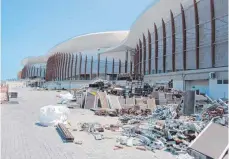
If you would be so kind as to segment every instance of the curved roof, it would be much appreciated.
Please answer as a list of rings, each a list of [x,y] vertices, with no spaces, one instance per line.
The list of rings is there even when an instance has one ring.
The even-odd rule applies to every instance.
[[[193,0],[155,0],[136,20],[131,27],[129,31],[118,31],[104,32],[94,33],[78,36],[71,39],[65,41],[55,46],[50,50],[48,52],[45,56],[39,57],[36,59],[34,59],[38,57],[30,58],[30,60],[26,60],[31,63],[42,62],[46,62],[42,60],[47,60],[48,56],[49,56],[57,52],[73,53],[74,52],[83,52],[87,50],[92,50],[100,48],[106,48],[99,53],[114,52],[123,51],[127,49],[134,49],[139,39],[143,39],[143,34],[148,35],[148,30],[152,33],[154,24],[155,24],[160,28],[162,19],[166,22],[169,20],[171,10],[175,16],[181,12],[180,4],[182,4],[185,8],[193,4]],[[25,58],[23,64],[27,64]],[[195,0],[198,1],[200,0]]]
[[[30,57],[24,58],[21,62],[22,65],[33,64],[42,63],[44,63],[48,60],[48,56],[44,55],[44,56]]]
[[[184,8],[193,4],[193,0],[156,0],[151,4],[146,8],[146,9],[136,20],[133,24],[130,29],[130,31],[127,37],[123,42],[116,46],[112,48],[107,49],[105,52],[114,52],[121,51],[123,50],[132,48],[133,49],[135,48],[137,43],[138,43],[138,40],[143,38],[143,34],[146,35],[148,34],[148,29],[152,34],[154,27],[154,22],[159,28],[162,24],[162,17],[165,22],[166,22],[170,20],[170,11],[172,11],[174,15],[174,16],[180,13],[181,9],[180,4],[182,4]],[[195,0],[198,1],[200,0]]]
[[[88,34],[75,37],[71,39],[65,41],[53,47],[48,53],[48,55],[58,52],[67,52],[71,53],[76,52],[82,52],[86,50],[92,50],[100,48],[108,48],[113,47],[121,43],[127,36],[129,32],[130,31],[112,31],[110,32],[101,32]]]
[[[22,65],[31,64],[41,63],[46,62],[49,56],[55,53],[60,52],[69,53],[78,52],[82,52],[88,50],[94,50],[100,48],[108,48],[116,46],[122,42],[127,36],[129,32],[130,31],[112,31],[108,32],[104,32],[92,33],[78,36],[70,39],[58,44],[51,49],[49,51],[46,55],[42,56],[34,57],[28,57],[22,60]]]

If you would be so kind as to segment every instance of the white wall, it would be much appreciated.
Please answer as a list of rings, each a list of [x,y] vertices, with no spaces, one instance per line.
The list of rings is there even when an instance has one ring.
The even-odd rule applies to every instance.
[[[209,96],[215,99],[221,98],[225,97],[228,98],[228,84],[217,84],[217,79],[213,79],[209,80]]]
[[[174,89],[183,91],[184,85],[184,84],[183,80],[177,80],[173,81],[173,87]]]
[[[22,81],[6,81],[6,83],[9,87],[9,90],[11,88],[24,87],[26,86],[26,82]]]
[[[58,88],[63,89],[61,88],[68,89],[77,89],[81,88],[86,85],[90,83],[88,82],[91,82],[91,80],[77,80],[75,81],[54,81],[46,82],[44,86],[49,89],[55,89],[53,88],[60,89]]]

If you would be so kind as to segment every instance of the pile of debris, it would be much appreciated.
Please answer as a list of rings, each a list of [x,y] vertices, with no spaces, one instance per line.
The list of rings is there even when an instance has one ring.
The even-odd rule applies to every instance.
[[[109,116],[113,117],[118,116],[118,111],[116,108],[115,110],[109,109],[96,109],[98,110],[94,110],[95,115],[102,116]]]
[[[138,107],[140,106],[136,106],[128,108],[123,108],[119,110],[120,109],[100,109],[94,110],[95,115],[102,116],[122,116],[127,115],[140,116],[138,115],[143,116],[148,116],[152,114],[151,109],[143,108]]]
[[[123,116],[124,115],[132,115],[139,116],[137,115],[146,116],[151,115],[152,111],[151,113],[151,109],[143,108],[142,108],[139,106],[133,106],[135,107],[125,108],[120,109],[119,114],[119,115]]]
[[[228,107],[224,107],[216,103],[208,105],[207,104],[207,109],[206,107],[204,111],[203,109],[202,116],[203,120],[210,120],[215,117],[220,116],[222,116],[224,114],[228,111]]]
[[[132,124],[141,123],[141,121],[144,121],[152,117],[153,116],[147,116],[143,117],[145,116],[142,116],[138,115],[140,116],[126,115],[122,115],[124,116],[120,116],[119,119],[120,120],[122,124]]]
[[[117,142],[123,145],[132,146],[144,146],[147,150],[162,149],[172,152],[174,154],[186,153],[186,150],[191,141],[195,139],[195,138],[201,131],[205,127],[206,123],[199,121],[190,121],[187,117],[187,121],[178,119],[160,120],[148,119],[148,122],[144,122],[144,119],[141,118],[137,119],[132,119],[128,120],[128,124],[134,124],[136,125],[126,125],[122,127],[123,131],[122,136],[118,138]],[[120,119],[123,123],[123,117],[120,117]],[[141,124],[137,124],[137,123],[143,122]]]
[[[178,105],[176,104],[170,104],[162,106],[157,106],[157,107],[152,114],[154,119],[163,120],[168,119],[172,119],[176,118],[178,113],[177,109]]]
[[[78,127],[79,131],[85,131],[93,135],[96,140],[101,140],[103,139],[103,135],[99,132],[104,132],[104,129],[101,124],[97,123],[80,123],[78,124],[79,128]]]

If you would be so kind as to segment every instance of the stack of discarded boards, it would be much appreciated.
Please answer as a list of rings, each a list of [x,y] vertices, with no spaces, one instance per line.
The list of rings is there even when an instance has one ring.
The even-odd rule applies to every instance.
[[[61,136],[65,141],[69,142],[73,142],[74,141],[74,137],[72,135],[64,125],[65,124],[59,123],[57,126],[57,130],[60,132]]]

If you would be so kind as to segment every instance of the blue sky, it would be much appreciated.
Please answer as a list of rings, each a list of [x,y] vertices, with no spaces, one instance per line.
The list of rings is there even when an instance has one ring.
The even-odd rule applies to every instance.
[[[2,0],[2,76],[2,80],[12,78],[16,78],[18,72],[22,68],[21,61],[24,57],[42,55],[44,54],[55,45],[72,37],[83,34],[102,31],[123,30],[129,30],[132,24],[145,8],[151,4],[154,0],[66,0]]]

